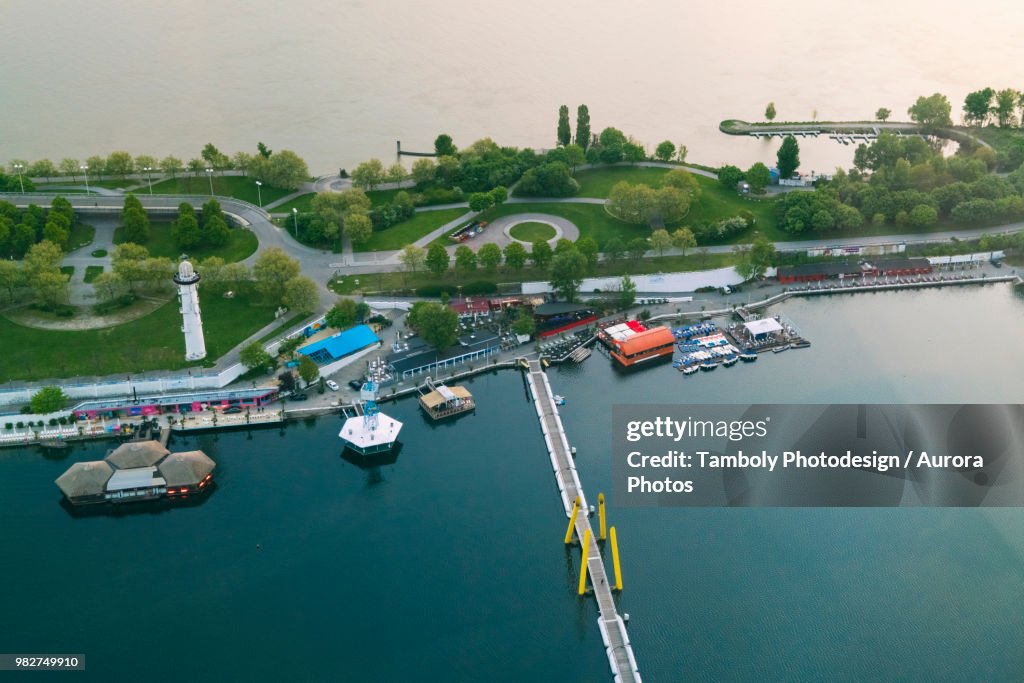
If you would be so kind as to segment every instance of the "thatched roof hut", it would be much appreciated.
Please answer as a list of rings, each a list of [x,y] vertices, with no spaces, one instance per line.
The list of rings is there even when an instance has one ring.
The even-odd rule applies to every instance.
[[[210,474],[217,465],[202,450],[169,454],[158,466],[160,473],[166,481],[167,487],[188,486],[195,486]]]
[[[105,486],[107,482],[114,473],[114,469],[105,461],[90,461],[76,463],[54,481],[69,500],[96,497],[102,498],[105,492]]]
[[[170,452],[157,441],[150,440],[148,441],[137,441],[125,443],[119,446],[105,458],[107,462],[119,469],[126,469],[153,466]]]

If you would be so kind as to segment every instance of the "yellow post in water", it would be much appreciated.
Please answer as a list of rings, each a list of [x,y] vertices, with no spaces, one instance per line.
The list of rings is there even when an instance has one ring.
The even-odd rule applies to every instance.
[[[613,526],[610,531],[613,564],[615,576],[615,587],[617,591],[622,591],[623,587],[622,582],[621,570],[617,543],[617,539],[615,527]]]
[[[582,555],[578,593],[581,596],[585,595],[586,587],[587,568],[589,544],[590,540],[590,529],[588,528],[585,532],[582,550]]]
[[[571,545],[575,529],[575,523],[580,503],[580,498],[577,496],[574,503],[568,527],[566,533],[564,541],[566,545]]]
[[[603,493],[599,493],[599,508],[600,530],[600,540],[604,541],[607,538],[606,527],[605,498]]]

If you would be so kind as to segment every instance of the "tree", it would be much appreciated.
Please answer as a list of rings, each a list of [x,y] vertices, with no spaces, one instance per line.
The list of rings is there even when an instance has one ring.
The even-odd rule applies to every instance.
[[[587,105],[581,103],[577,110],[577,118],[575,143],[585,151],[587,150],[591,142],[591,132],[589,111]]]
[[[659,256],[663,256],[665,250],[670,248],[674,245],[672,239],[666,229],[657,229],[652,232],[649,242],[651,247],[659,252]]]
[[[455,251],[455,264],[457,270],[465,272],[471,272],[476,270],[477,266],[477,255],[472,249],[465,245],[459,245]]]
[[[630,278],[628,274],[624,274],[621,279],[618,290],[618,305],[621,310],[627,309],[634,305],[636,297],[637,288],[635,282]]]
[[[404,270],[411,272],[414,274],[423,268],[426,262],[427,254],[427,250],[416,246],[413,243],[405,246],[399,255],[399,259],[402,265]]]
[[[963,109],[963,119],[965,124],[979,126],[984,125],[992,111],[992,101],[995,95],[995,91],[989,87],[969,93],[965,98]]]
[[[295,388],[295,375],[291,369],[287,369],[278,376],[279,386],[281,392],[286,394],[292,392]]]
[[[67,402],[68,398],[60,387],[54,386],[48,386],[42,388],[31,397],[30,406],[32,413],[39,415],[43,415],[56,412],[62,409]]]
[[[434,243],[428,248],[426,258],[426,264],[429,269],[434,275],[439,276],[443,275],[448,270],[450,263],[450,256],[447,250],[441,245]]]
[[[320,377],[319,366],[310,358],[306,356],[302,356],[299,362],[298,370],[299,374],[307,388]]]
[[[43,229],[43,238],[54,243],[63,248],[67,246],[67,242],[70,236],[70,230],[68,225],[60,215],[53,215],[46,222]]]
[[[69,158],[63,158],[59,164],[59,170],[63,175],[71,177],[72,181],[75,181],[80,169],[80,164],[77,159]]]
[[[85,163],[87,170],[92,172],[94,177],[100,177],[104,174],[106,161],[100,155],[93,155],[88,158]]]
[[[681,251],[684,257],[688,249],[696,247],[697,243],[693,231],[687,227],[683,227],[676,230],[672,234],[672,242],[673,246]]]
[[[420,158],[413,162],[411,172],[412,178],[417,185],[424,185],[433,181],[435,176],[436,165],[432,159],[428,158]]]
[[[471,194],[469,198],[469,208],[473,211],[482,211],[490,207],[493,203],[492,196],[488,193],[479,192]]]
[[[480,247],[477,256],[480,263],[488,273],[493,273],[501,263],[502,255],[501,249],[497,244],[491,243],[486,243]]]
[[[933,207],[926,204],[918,204],[909,212],[909,222],[911,226],[919,229],[928,227],[935,224],[938,219],[938,211]]]
[[[171,230],[171,235],[177,246],[184,250],[189,249],[199,243],[201,236],[198,221],[196,217],[194,208],[188,202],[184,202],[179,205],[179,211],[178,218],[172,223]]]
[[[764,115],[766,120],[773,121],[776,117],[776,110],[774,102],[770,102],[767,106]]]
[[[746,180],[750,186],[752,192],[759,194],[763,193],[770,180],[770,171],[762,162],[755,162],[748,170],[745,175]]]
[[[339,192],[328,191],[317,193],[311,201],[311,209],[327,223],[342,225],[346,216],[350,214],[366,214],[371,210],[372,202],[362,189],[350,188]]]
[[[754,268],[750,256],[750,249],[749,245],[735,245],[732,250],[735,262],[733,267],[737,273],[745,282],[753,278]]]
[[[15,262],[7,260],[0,259],[0,288],[7,292],[8,301],[14,301],[16,289],[22,286],[24,279],[24,274]]]
[[[344,234],[355,244],[362,244],[366,242],[371,238],[373,230],[373,224],[369,217],[364,214],[356,213],[350,213],[345,216],[343,223]]]
[[[273,153],[263,142],[257,142],[257,148],[259,156],[265,159],[270,159]]]
[[[536,327],[535,321],[531,315],[524,313],[520,313],[513,323],[512,326],[512,331],[519,336],[526,336],[531,337],[535,333]]]
[[[492,205],[499,205],[504,203],[508,198],[508,191],[504,186],[498,185],[492,189],[489,193]]]
[[[883,107],[878,109],[875,113],[875,117],[878,121],[883,122],[887,121],[891,114],[891,110]]]
[[[253,276],[256,282],[256,290],[272,305],[278,305],[283,302],[288,282],[299,275],[301,269],[298,261],[288,256],[282,249],[274,247],[260,253],[253,267]]]
[[[589,236],[580,238],[575,244],[575,248],[584,256],[587,262],[588,271],[592,270],[597,265],[599,254],[599,247],[596,241]]]
[[[665,140],[658,144],[655,151],[655,157],[661,161],[666,162],[672,159],[676,150],[675,144],[669,140]]]
[[[234,154],[231,159],[231,165],[237,170],[245,174],[247,170],[253,166],[254,160],[253,156],[243,151],[239,151]]]
[[[516,187],[517,196],[567,197],[579,190],[579,184],[572,176],[566,163],[559,161],[550,161],[526,170]]]
[[[134,160],[134,167],[141,172],[148,168],[152,170],[156,170],[158,166],[157,160],[152,155],[137,155]]]
[[[291,190],[297,189],[300,184],[308,180],[310,176],[307,163],[292,150],[282,150],[272,155],[268,160],[254,160],[254,171],[258,179],[274,187]]]
[[[347,298],[341,298],[335,304],[325,315],[325,321],[331,327],[340,330],[344,330],[355,324],[357,319],[356,310],[357,305],[353,299]]]
[[[725,187],[732,190],[736,189],[739,182],[744,179],[744,174],[742,170],[733,165],[724,165],[718,169],[717,174],[719,182]]]
[[[444,305],[433,302],[417,302],[415,317],[410,311],[410,324],[414,324],[421,337],[438,351],[442,351],[453,345],[457,339],[458,317],[454,310]]]
[[[159,164],[162,172],[171,178],[175,178],[177,173],[182,170],[184,166],[182,161],[178,158],[172,155],[168,155],[161,160]]]
[[[1016,125],[1016,109],[1020,94],[1015,89],[1010,88],[1001,90],[996,93],[994,111],[1000,127],[1012,127]]]
[[[201,157],[209,167],[215,167],[218,160],[222,155],[218,148],[211,143],[207,143],[203,148],[201,152]]]
[[[407,175],[406,171],[400,163],[395,163],[388,167],[386,175],[388,182],[398,183],[404,180]]]
[[[607,260],[614,263],[622,259],[627,251],[624,243],[619,237],[613,236],[607,240],[604,246],[603,251]]]
[[[65,302],[67,300],[69,276],[56,269],[48,269],[34,276],[29,283],[37,300],[46,308],[51,309],[57,305]]]
[[[319,293],[317,285],[310,277],[298,276],[286,281],[282,304],[292,311],[300,313],[313,313],[319,304]]]
[[[97,276],[92,283],[95,292],[99,301],[104,302],[108,302],[124,294],[127,288],[127,284],[118,272],[106,271]]]
[[[685,192],[690,196],[693,202],[700,196],[702,191],[700,186],[694,175],[682,167],[668,171],[663,177],[662,182],[663,186],[675,187]]]
[[[41,177],[47,180],[58,175],[57,167],[48,159],[41,159],[30,165],[26,170],[27,174],[32,177]]]
[[[264,349],[263,345],[258,341],[253,341],[241,349],[240,354],[240,362],[250,370],[258,370],[262,371],[273,367],[274,363],[273,359]]]
[[[434,142],[434,149],[437,157],[454,157],[457,153],[457,149],[453,142],[452,138],[446,134],[439,134]]]
[[[542,268],[551,262],[553,253],[551,248],[546,240],[538,239],[533,242],[531,248],[530,259],[535,266]]]
[[[352,178],[353,184],[357,187],[371,192],[375,187],[385,181],[386,175],[383,163],[378,159],[374,158],[360,164],[355,169],[352,173]]]
[[[557,130],[557,144],[561,146],[569,145],[571,141],[571,131],[569,117],[569,110],[567,105],[560,105],[559,112]]]
[[[601,131],[598,137],[600,148],[600,161],[607,163],[615,163],[623,160],[623,149],[627,142],[627,138],[623,132],[613,127],[607,127]]]
[[[794,136],[788,134],[783,140],[777,153],[777,164],[779,172],[781,178],[789,179],[800,165],[799,150],[799,146]]]
[[[647,157],[644,147],[631,139],[622,147],[623,159],[628,162],[633,163],[645,160]]]
[[[230,229],[224,219],[219,216],[214,216],[208,223],[204,231],[204,238],[207,244],[214,246],[222,246],[226,244],[230,241]]]
[[[124,179],[127,175],[133,171],[134,165],[132,157],[128,152],[122,151],[111,152],[105,162],[105,170],[108,175],[119,175]]]
[[[687,157],[688,151],[688,147],[684,144],[680,143],[677,147],[677,152],[676,156],[679,163],[685,163]]]
[[[135,282],[146,279],[143,264],[149,257],[149,252],[145,247],[127,241],[117,246],[112,257],[113,272],[119,275],[132,291],[134,291]]]
[[[528,257],[525,247],[519,241],[511,241],[504,249],[504,259],[507,266],[517,273],[524,267]]]
[[[642,237],[638,237],[631,239],[627,246],[627,250],[631,258],[637,261],[645,255],[649,247],[648,240]]]
[[[128,194],[125,199],[122,215],[123,240],[140,244],[147,242],[150,235],[150,226],[148,217],[138,198],[132,194]]]
[[[586,258],[575,249],[570,249],[556,255],[553,259],[551,265],[550,284],[556,292],[570,302],[575,301],[587,269]]]
[[[763,236],[757,236],[750,247],[749,260],[752,268],[751,277],[758,279],[763,277],[768,267],[774,264],[776,254],[776,250],[773,242]]]
[[[925,132],[933,132],[936,128],[953,125],[950,116],[951,106],[946,96],[939,93],[936,93],[928,97],[920,96],[912,106],[908,109],[908,113],[912,120],[920,125]]]

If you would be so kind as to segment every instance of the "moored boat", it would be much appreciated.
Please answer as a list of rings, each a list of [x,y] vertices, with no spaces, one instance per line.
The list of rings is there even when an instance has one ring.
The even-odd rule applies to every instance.
[[[719,362],[709,360],[704,362],[700,365],[700,369],[704,371],[712,371],[716,369],[719,364]]]
[[[772,349],[774,353],[780,353],[789,350],[791,347],[790,343],[782,346],[776,347]]]
[[[739,360],[738,356],[734,355],[730,355],[723,359],[722,364],[726,367],[730,367],[736,364]]]
[[[740,360],[744,362],[752,362],[756,361],[758,357],[756,353],[744,352],[739,355]]]
[[[686,375],[691,375],[697,373],[700,368],[696,365],[689,365],[681,368],[682,372]]]

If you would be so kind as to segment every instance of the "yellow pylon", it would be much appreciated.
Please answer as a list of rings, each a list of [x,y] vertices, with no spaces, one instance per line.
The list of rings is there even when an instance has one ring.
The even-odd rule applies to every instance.
[[[576,518],[578,513],[580,502],[580,497],[577,496],[574,503],[568,527],[566,532],[564,541],[566,545],[571,544],[574,535]]]
[[[581,596],[585,595],[586,589],[587,566],[589,545],[590,541],[590,529],[588,528],[585,532],[583,542],[582,555],[578,593]]]

